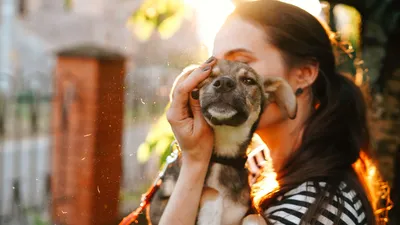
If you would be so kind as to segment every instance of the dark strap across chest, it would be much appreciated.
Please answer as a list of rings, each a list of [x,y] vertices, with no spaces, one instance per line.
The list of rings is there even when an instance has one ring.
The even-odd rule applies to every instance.
[[[218,156],[212,153],[211,162],[216,163],[222,164],[223,165],[230,166],[238,170],[244,170],[246,169],[245,166],[247,159],[247,157],[226,157]]]

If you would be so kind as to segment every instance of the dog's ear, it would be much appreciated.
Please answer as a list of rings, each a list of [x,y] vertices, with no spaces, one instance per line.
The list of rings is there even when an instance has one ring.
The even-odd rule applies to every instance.
[[[286,112],[288,116],[290,119],[294,119],[296,117],[297,111],[297,104],[296,97],[291,87],[287,81],[283,78],[279,77],[270,77],[265,80],[264,84],[264,88],[268,102],[272,101],[276,102],[279,107]]]

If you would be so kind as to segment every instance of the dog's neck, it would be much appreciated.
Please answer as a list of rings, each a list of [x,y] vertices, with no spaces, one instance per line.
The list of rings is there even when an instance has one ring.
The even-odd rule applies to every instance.
[[[251,127],[241,126],[237,127],[227,126],[221,125],[223,126],[214,126],[214,147],[213,154],[220,157],[231,158],[244,157],[246,154],[246,150],[249,143],[251,139]]]

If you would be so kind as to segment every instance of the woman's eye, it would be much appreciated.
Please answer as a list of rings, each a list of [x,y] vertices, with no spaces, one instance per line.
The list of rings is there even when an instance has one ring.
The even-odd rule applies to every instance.
[[[256,81],[254,79],[250,78],[242,78],[242,82],[247,85],[255,85],[256,83]]]

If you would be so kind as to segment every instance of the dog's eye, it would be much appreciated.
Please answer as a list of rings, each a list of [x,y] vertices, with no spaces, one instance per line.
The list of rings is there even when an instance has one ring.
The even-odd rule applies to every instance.
[[[245,77],[241,79],[244,84],[249,85],[255,85],[256,83],[256,81],[254,79],[246,77]]]

